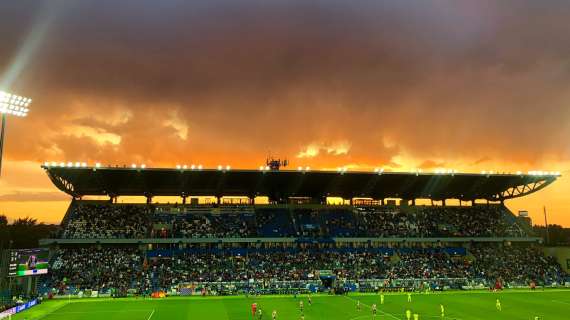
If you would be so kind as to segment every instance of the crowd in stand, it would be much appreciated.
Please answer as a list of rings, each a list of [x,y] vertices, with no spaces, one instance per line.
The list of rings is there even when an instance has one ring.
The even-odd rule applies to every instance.
[[[411,252],[409,253],[399,253],[399,260],[391,268],[388,274],[390,278],[406,278],[422,279],[445,278],[467,278],[472,277],[471,269],[471,264],[463,257],[450,257],[448,254],[440,252]]]
[[[224,282],[238,281],[247,282],[299,281],[318,280],[321,270],[327,270],[339,280],[386,279],[428,279],[455,278],[480,279],[492,284],[498,279],[507,284],[528,285],[531,280],[540,283],[561,282],[565,275],[558,264],[531,246],[507,247],[492,245],[478,245],[468,250],[471,255],[451,256],[443,250],[431,249],[394,250],[392,255],[372,250],[346,250],[334,249],[322,250],[315,246],[290,248],[268,251],[251,248],[244,254],[233,253],[229,250],[213,250],[208,252],[185,251],[169,256],[146,256],[141,250],[120,248],[88,248],[59,250],[52,264],[47,285],[60,293],[70,288],[97,290],[101,292],[112,290],[123,292],[129,289],[139,292],[161,289],[165,290],[183,283]]]
[[[150,287],[150,283],[142,283],[143,262],[144,260],[139,250],[132,248],[90,248],[83,248],[63,249],[59,250],[55,258],[52,262],[47,282],[49,286],[57,291],[61,291],[71,286],[77,289],[89,289],[104,292],[112,289],[120,291],[124,291],[130,288],[141,288]]]
[[[526,236],[526,232],[513,220],[513,216],[500,206],[450,207],[412,207],[405,209],[397,207],[369,207],[350,209],[266,209],[252,210],[251,214],[232,213],[198,213],[159,214],[153,211],[153,206],[137,205],[86,204],[76,204],[71,207],[61,235],[64,238],[210,238],[280,237],[328,238],[337,237],[481,237]]]
[[[64,222],[64,228],[61,235],[64,238],[146,238],[149,233],[151,225],[151,220],[150,209],[144,206],[128,205],[112,205],[90,204],[78,204],[71,207],[68,221]]]
[[[508,222],[505,209],[499,206],[476,206],[472,207],[422,207],[410,208],[407,212],[394,208],[364,208],[359,215],[363,222],[358,227],[357,235],[361,236],[384,237],[472,237],[526,236],[525,232],[514,222]]]
[[[195,216],[187,217],[187,219],[176,219],[173,224],[173,236],[179,238],[242,238],[256,235],[255,234],[253,228],[244,221],[240,220],[238,216],[226,217],[210,215],[197,215]]]
[[[494,247],[478,245],[473,247],[470,251],[475,258],[474,263],[474,276],[489,280],[496,279],[500,279],[505,282],[527,283],[531,280],[550,283],[553,282],[561,283],[565,275],[556,261],[553,257],[546,257],[539,248],[529,247]]]
[[[561,282],[565,275],[557,263],[532,246],[503,246],[492,244],[474,244],[457,255],[441,248],[381,248],[336,246],[328,239],[318,244],[309,244],[304,238],[359,237],[490,237],[526,235],[502,206],[451,207],[375,207],[344,209],[270,209],[229,211],[225,209],[214,213],[209,209],[193,212],[178,208],[177,213],[157,212],[152,206],[85,203],[74,203],[62,226],[61,238],[233,238],[256,237],[299,237],[300,244],[273,244],[268,247],[256,245],[242,247],[229,245],[188,246],[165,255],[154,255],[135,248],[102,248],[90,247],[59,249],[52,260],[46,286],[60,292],[70,289],[90,289],[104,292],[112,290],[123,292],[129,289],[139,292],[170,288],[181,283],[231,281],[274,283],[276,281],[301,281],[318,280],[321,271],[325,270],[339,280],[354,281],[364,279],[429,279],[452,278],[481,279],[489,284],[499,279],[506,284],[528,284],[530,280],[542,283]]]

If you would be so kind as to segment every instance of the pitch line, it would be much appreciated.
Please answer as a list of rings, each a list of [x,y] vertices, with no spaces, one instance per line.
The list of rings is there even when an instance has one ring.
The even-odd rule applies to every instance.
[[[56,314],[83,314],[102,313],[112,313],[131,312],[145,312],[145,313],[149,311],[149,309],[126,309],[122,310],[105,310],[85,311],[69,311],[59,312]]]
[[[151,313],[146,320],[150,320],[152,317],[155,311],[155,309],[153,309]]]
[[[398,320],[402,320],[402,319],[397,317],[390,313],[384,311],[380,309],[376,309],[380,312],[385,315],[392,317],[394,319]],[[371,308],[371,306],[367,304],[361,302],[361,304],[369,308]],[[358,301],[348,296],[344,296],[348,299],[355,301]]]

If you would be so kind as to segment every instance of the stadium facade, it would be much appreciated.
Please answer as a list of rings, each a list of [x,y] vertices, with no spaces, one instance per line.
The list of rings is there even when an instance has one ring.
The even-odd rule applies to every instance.
[[[556,260],[544,255],[540,239],[534,235],[530,226],[519,219],[504,206],[503,201],[535,192],[554,182],[558,176],[554,174],[533,175],[519,174],[464,174],[449,172],[440,174],[371,172],[335,172],[300,170],[212,170],[43,166],[56,187],[74,197],[57,234],[40,242],[51,251],[49,274],[38,285],[38,291],[53,294],[85,292],[119,295],[165,292],[173,294],[287,293],[309,291],[441,290],[447,288],[469,288],[563,284],[568,276]],[[159,196],[180,196],[179,203],[155,204],[152,199]],[[144,196],[147,203],[118,203],[122,196]],[[347,200],[341,205],[327,204],[328,197],[339,197]],[[428,199],[439,204],[430,206],[416,205],[416,199]],[[198,198],[208,196],[216,200],[209,203],[199,203]],[[106,196],[108,200],[86,200],[91,196]],[[225,197],[242,197],[243,201],[224,201]],[[447,205],[450,199],[460,200],[460,206]],[[265,204],[255,202],[257,197],[268,197]]]

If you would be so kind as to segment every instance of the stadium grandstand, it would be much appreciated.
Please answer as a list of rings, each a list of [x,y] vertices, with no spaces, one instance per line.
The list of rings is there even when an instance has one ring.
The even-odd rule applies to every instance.
[[[557,179],[557,174],[464,174],[453,172],[437,173],[345,172],[310,171],[307,167],[289,171],[262,167],[258,170],[233,170],[226,166],[211,170],[193,168],[159,169],[139,167],[64,167],[45,165],[44,169],[55,185],[73,199],[59,229],[51,238],[41,240],[41,245],[50,249],[50,272],[37,283],[38,293],[54,295],[76,294],[81,291],[114,296],[166,294],[179,295],[202,294],[285,294],[308,292],[388,291],[518,287],[562,285],[568,275],[555,259],[544,254],[540,239],[534,235],[529,225],[515,216],[504,204],[505,200],[526,195],[546,187]],[[156,204],[153,197],[176,196],[179,201]],[[144,197],[144,203],[125,203],[118,199],[135,196]],[[333,197],[343,200],[333,205],[328,199]],[[428,205],[417,204],[418,199],[428,199]],[[89,200],[95,196],[106,200]],[[459,205],[449,205],[453,199]]]

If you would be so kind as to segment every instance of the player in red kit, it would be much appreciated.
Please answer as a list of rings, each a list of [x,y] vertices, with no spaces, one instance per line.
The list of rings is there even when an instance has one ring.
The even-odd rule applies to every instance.
[[[251,305],[252,319],[254,319],[257,311],[257,303],[254,303]]]

